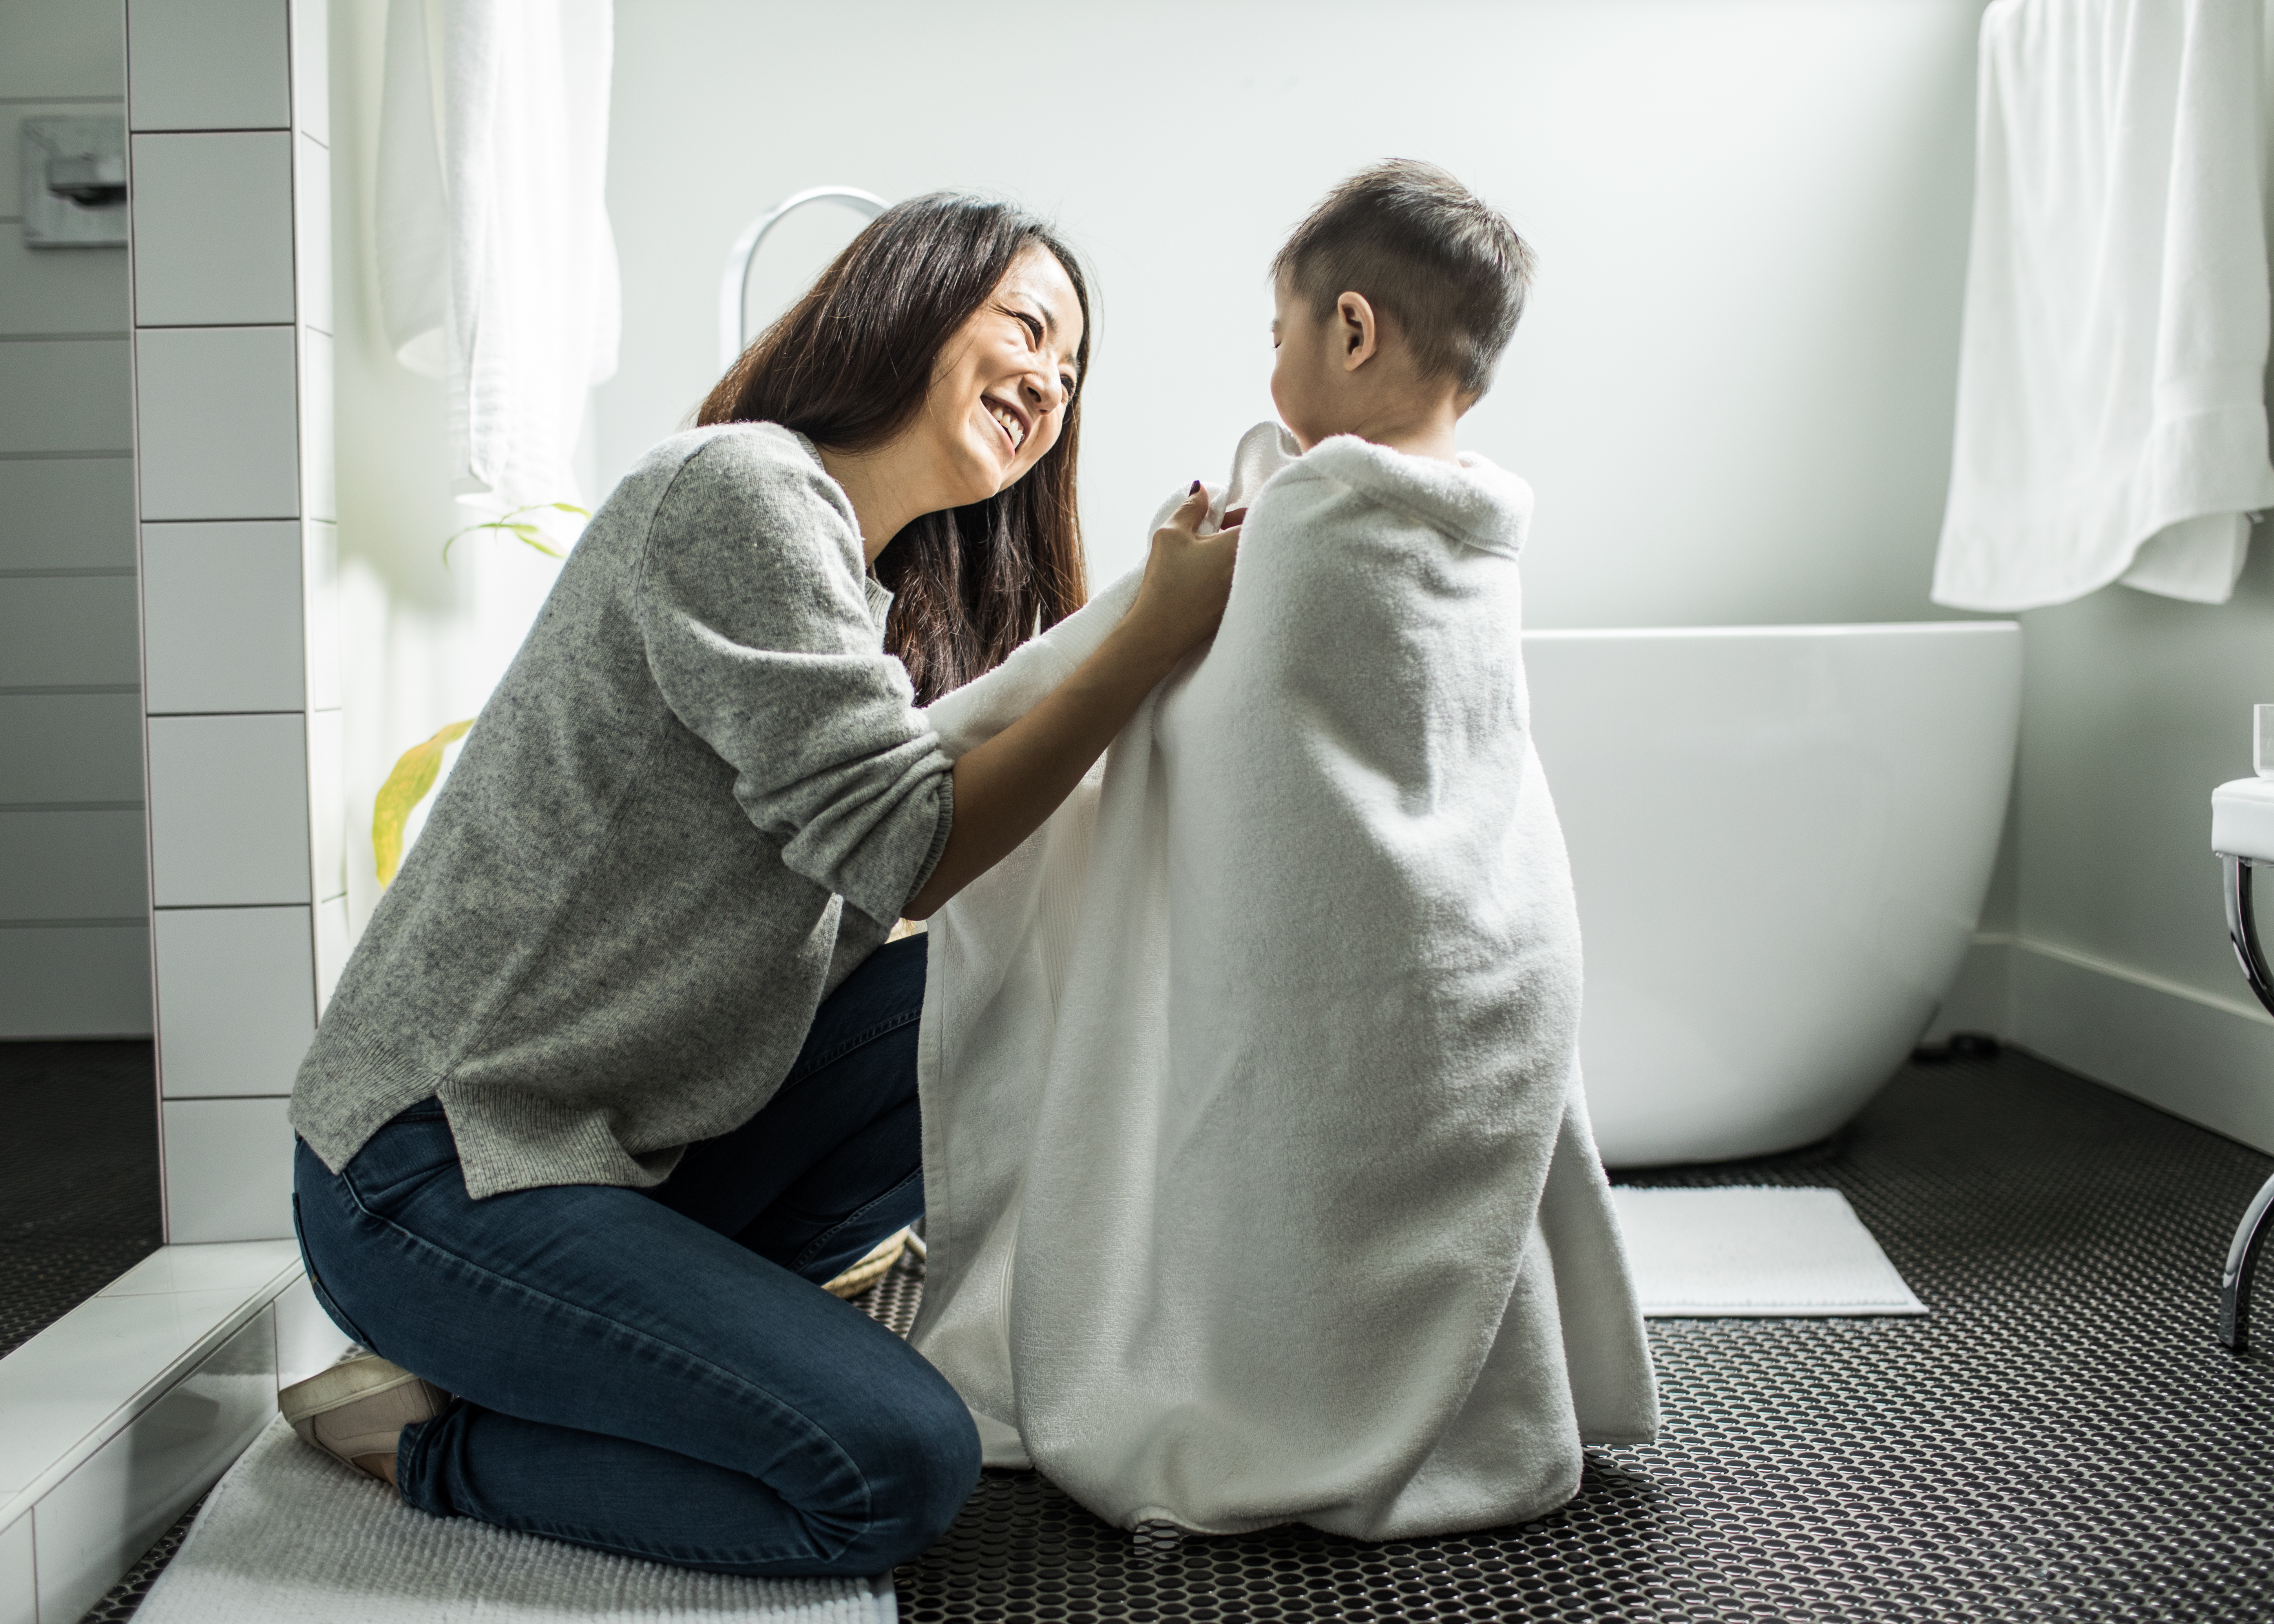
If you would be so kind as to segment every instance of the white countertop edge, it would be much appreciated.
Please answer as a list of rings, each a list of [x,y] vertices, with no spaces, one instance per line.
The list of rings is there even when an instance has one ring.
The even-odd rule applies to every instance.
[[[250,1289],[240,1304],[147,1377],[106,1416],[20,1489],[0,1497],[0,1530],[4,1530],[176,1385],[179,1383],[305,1274],[297,1259],[260,1285]]]

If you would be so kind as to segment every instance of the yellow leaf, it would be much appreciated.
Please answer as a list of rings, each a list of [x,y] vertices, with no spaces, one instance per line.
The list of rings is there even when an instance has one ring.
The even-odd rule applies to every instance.
[[[464,735],[473,724],[471,718],[448,724],[427,740],[403,753],[380,788],[375,801],[372,831],[378,878],[382,888],[390,883],[401,863],[404,829],[410,813],[432,789],[437,778],[446,747]]]

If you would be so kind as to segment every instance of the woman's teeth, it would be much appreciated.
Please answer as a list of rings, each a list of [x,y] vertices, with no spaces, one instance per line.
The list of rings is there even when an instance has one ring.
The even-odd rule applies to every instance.
[[[990,413],[1005,429],[1011,438],[1014,451],[1021,447],[1028,430],[1013,412],[992,402],[986,402],[986,405]]]

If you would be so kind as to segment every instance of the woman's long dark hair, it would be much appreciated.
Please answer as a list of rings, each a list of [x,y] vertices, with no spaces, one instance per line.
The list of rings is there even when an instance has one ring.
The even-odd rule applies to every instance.
[[[697,422],[765,421],[781,424],[833,450],[860,453],[883,445],[908,425],[922,409],[942,347],[984,303],[1024,251],[1040,245],[1059,259],[1079,297],[1083,324],[1075,395],[1067,404],[1058,440],[1024,477],[985,501],[919,516],[892,538],[876,560],[877,575],[894,594],[885,643],[905,665],[922,704],[998,665],[1022,641],[1080,608],[1087,594],[1076,498],[1081,390],[1088,377],[1090,311],[1086,282],[1075,257],[1046,224],[1006,204],[939,192],[890,207],[855,238],[800,299],[742,354],[703,403]]]

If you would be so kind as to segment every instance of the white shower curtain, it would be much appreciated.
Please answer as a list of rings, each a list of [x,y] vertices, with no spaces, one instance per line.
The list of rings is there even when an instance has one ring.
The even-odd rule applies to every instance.
[[[403,365],[448,381],[454,490],[488,511],[586,496],[576,472],[576,449],[591,387],[615,372],[621,312],[616,259],[604,199],[613,34],[612,0],[392,0],[388,17],[377,183],[379,280],[387,333]]]
[[[1982,20],[1976,186],[1951,484],[1931,595],[1939,604],[2005,613],[2070,601],[2115,581],[2192,602],[2225,602],[2244,560],[2250,513],[2274,505],[2262,389],[2269,339],[2269,289],[2262,187],[2262,0],[1992,0]]]

